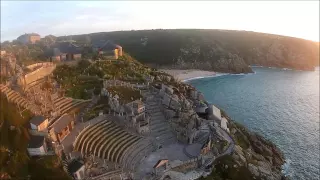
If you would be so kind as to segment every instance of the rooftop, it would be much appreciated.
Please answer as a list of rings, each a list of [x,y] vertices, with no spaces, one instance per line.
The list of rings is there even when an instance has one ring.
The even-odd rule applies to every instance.
[[[76,45],[71,42],[61,42],[57,44],[56,47],[57,48],[59,49],[61,53],[72,53],[76,54],[81,53],[81,49],[80,47]]]
[[[43,116],[35,116],[30,120],[30,124],[31,123],[35,125],[39,125],[47,119]]]
[[[67,41],[65,42],[59,42],[55,44],[50,48],[45,51],[46,56],[52,56],[62,54],[69,54],[67,53],[76,54],[80,54],[82,52],[82,48],[76,45],[71,42],[67,42]]]
[[[39,147],[43,146],[44,140],[44,136],[35,136],[31,135],[30,138],[29,145],[28,143],[28,148],[41,148]]]
[[[62,115],[56,122],[53,123],[55,124],[52,124],[52,128],[54,128],[54,131],[58,133],[62,131],[61,130],[65,128],[72,120],[73,122],[73,118],[68,114],[66,114]]]
[[[97,41],[94,41],[92,44],[92,45],[94,48],[98,48],[105,51],[117,49],[116,48],[122,47],[120,46],[115,44],[111,41],[109,40],[107,41],[101,40]]]

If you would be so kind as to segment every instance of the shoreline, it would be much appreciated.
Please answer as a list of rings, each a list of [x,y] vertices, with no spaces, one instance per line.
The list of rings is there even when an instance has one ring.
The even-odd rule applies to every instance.
[[[206,78],[216,77],[228,75],[234,75],[238,76],[243,75],[249,75],[256,74],[255,70],[251,73],[241,73],[237,74],[229,73],[222,73],[218,72],[201,70],[197,69],[160,69],[158,70],[166,73],[172,76],[176,79],[182,82],[185,82],[197,79],[201,79]],[[255,68],[260,68],[275,69],[283,71],[302,71],[304,70],[299,70],[287,68],[271,67],[264,66],[250,65],[250,67]],[[316,67],[314,71],[318,71],[320,67]]]
[[[209,78],[222,76],[229,75],[241,76],[244,75],[256,74],[256,72],[250,73],[243,73],[237,74],[227,73],[223,73],[211,71],[207,71],[195,69],[184,69],[186,70],[178,69],[160,69],[158,70],[166,73],[172,76],[176,79],[182,82],[185,82],[197,79]]]
[[[241,73],[237,74],[229,73],[225,73],[210,71],[201,70],[197,69],[160,69],[158,70],[166,73],[172,76],[176,79],[182,82],[185,82],[197,79],[201,79],[205,78],[216,77],[227,75],[249,75],[256,74],[255,70],[251,73]],[[273,67],[254,65],[249,65],[249,67],[254,68],[262,68],[275,69],[283,71],[302,71],[304,70],[299,70],[288,68]],[[318,66],[316,67],[315,67],[314,71],[319,71],[319,66]]]
[[[228,75],[241,75],[256,74],[256,72],[246,74],[244,73],[239,74],[223,73],[219,73],[211,71],[205,71],[193,69],[184,70],[176,69],[163,69],[159,70],[162,71],[173,76],[175,78],[179,80],[183,83],[187,83],[187,81],[206,78],[223,76]],[[280,168],[280,173],[281,177],[286,178],[290,177],[289,170],[291,169],[290,166],[290,159],[287,159],[283,154],[283,153],[275,143],[267,139],[259,133],[253,131],[244,126],[245,127],[245,131],[252,133],[261,138],[262,138],[262,141],[263,145],[271,145],[267,142],[271,143],[271,144],[276,151],[282,155],[279,156],[282,156],[283,163]],[[238,124],[237,122],[230,118],[224,110],[220,108],[217,109],[219,109],[225,113],[230,124],[234,124],[232,125]],[[232,134],[229,135],[233,142],[233,147],[234,145],[238,145],[240,144],[236,144],[234,139],[231,135]],[[208,102],[206,98],[205,100],[206,104],[213,105],[215,105],[211,102]],[[260,68],[267,68],[265,67],[259,67],[255,66],[255,67]],[[289,70],[287,69],[280,69],[283,70]],[[231,144],[229,148],[232,146]],[[215,159],[212,163],[214,163]],[[239,125],[243,126],[242,124]],[[227,153],[228,154],[223,154],[225,155],[229,154]]]
[[[189,69],[185,70],[181,69],[160,69],[158,70],[166,73],[172,76],[176,79],[183,82],[189,81],[195,79],[200,79],[204,78],[215,77],[223,75],[227,75],[227,73],[219,73],[212,71],[207,71],[195,69]]]

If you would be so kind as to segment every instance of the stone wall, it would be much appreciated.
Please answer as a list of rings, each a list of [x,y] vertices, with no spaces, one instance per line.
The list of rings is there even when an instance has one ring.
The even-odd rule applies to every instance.
[[[74,59],[77,60],[81,59],[82,55],[80,54],[74,54]]]
[[[184,161],[179,162],[172,164],[169,165],[169,168],[172,169],[180,169],[182,168],[183,170],[184,166],[186,167],[195,169],[196,168],[200,165],[201,165],[202,160],[201,159],[200,157],[195,157],[197,158],[194,158]],[[191,167],[189,166],[190,164],[191,166]]]
[[[47,64],[32,72],[20,77],[18,81],[18,83],[19,85],[24,87],[28,84],[32,82],[40,79],[51,74],[57,65],[52,64],[51,65]]]
[[[143,134],[151,132],[150,131],[149,125],[146,125],[144,126],[137,127],[139,128],[137,130],[139,134]]]
[[[30,65],[29,65],[25,67],[31,70],[33,70],[35,67],[40,66],[38,67],[43,66],[53,66],[53,63],[49,62],[45,62],[41,63],[37,63]]]
[[[166,107],[171,108],[169,109],[179,110],[181,109],[181,105],[178,98],[174,96],[172,96],[166,93],[164,93],[162,97],[163,97],[162,100],[162,104]]]

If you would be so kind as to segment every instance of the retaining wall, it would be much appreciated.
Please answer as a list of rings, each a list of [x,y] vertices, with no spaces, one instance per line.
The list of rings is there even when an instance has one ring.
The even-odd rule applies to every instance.
[[[42,63],[43,64],[44,65],[32,72],[20,77],[18,81],[18,84],[23,87],[30,83],[40,79],[51,74],[55,68],[56,66],[55,64],[51,63]],[[37,64],[41,64],[41,63],[39,63],[31,65],[29,66],[33,67],[36,67],[37,65]]]

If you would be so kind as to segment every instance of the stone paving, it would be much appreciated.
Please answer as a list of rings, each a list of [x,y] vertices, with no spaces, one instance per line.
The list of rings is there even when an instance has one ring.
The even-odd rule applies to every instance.
[[[178,172],[174,171],[169,171],[165,173],[163,177],[167,176],[166,175],[170,176],[171,179],[178,180],[192,180],[197,179],[201,177],[203,173],[198,171],[192,170],[194,171],[191,171],[185,174],[185,173]]]
[[[177,160],[181,161],[185,161],[189,159],[191,159],[183,153],[184,144],[176,143],[175,144],[167,145],[169,146],[160,149],[155,152],[152,153],[143,160],[141,162],[135,174],[135,179],[142,179],[142,177],[147,176],[147,175],[152,173],[153,171],[153,167],[159,160],[164,159],[168,159],[170,163],[170,161],[177,161]]]
[[[203,145],[198,143],[195,143],[185,146],[184,151],[185,154],[191,158],[196,157],[200,155],[201,149]]]

